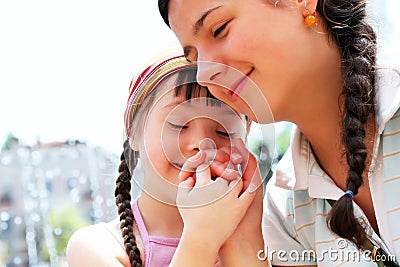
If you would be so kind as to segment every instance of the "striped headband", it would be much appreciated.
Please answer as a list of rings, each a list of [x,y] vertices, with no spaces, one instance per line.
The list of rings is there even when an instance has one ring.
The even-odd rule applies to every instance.
[[[190,64],[183,55],[165,59],[160,62],[155,63],[149,66],[137,76],[132,80],[129,89],[129,96],[124,116],[126,134],[129,130],[129,124],[133,119],[136,112],[145,99],[154,89],[160,81],[167,75],[177,70],[182,69]]]

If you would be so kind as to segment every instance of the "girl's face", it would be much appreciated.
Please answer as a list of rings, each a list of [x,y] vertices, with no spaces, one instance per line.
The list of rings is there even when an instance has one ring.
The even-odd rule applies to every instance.
[[[316,77],[316,71],[322,68],[320,59],[326,48],[320,45],[323,38],[326,45],[328,36],[324,34],[317,34],[314,29],[306,26],[304,22],[304,16],[309,13],[309,8],[316,4],[316,0],[307,1],[311,6],[305,7],[306,1],[294,0],[280,0],[275,7],[275,0],[204,0],[200,1],[182,0],[169,0],[169,17],[170,25],[180,42],[188,59],[192,61],[199,61],[198,80],[201,84],[207,86],[213,95],[232,106],[236,111],[246,114],[255,121],[263,123],[267,122],[265,116],[258,114],[266,111],[264,96],[269,104],[275,120],[289,120],[291,111],[297,112],[302,100],[307,98],[307,86],[312,84]],[[220,64],[202,64],[202,62],[215,62]]]
[[[174,90],[170,90],[166,92],[157,93],[147,115],[143,121],[142,135],[139,138],[139,152],[145,175],[144,184],[147,191],[151,190],[153,195],[166,201],[164,197],[159,195],[161,192],[155,192],[153,188],[158,188],[164,194],[168,189],[166,184],[176,185],[178,175],[182,166],[188,158],[194,155],[199,151],[199,147],[202,142],[212,142],[216,148],[226,146],[230,146],[232,138],[245,138],[247,133],[247,129],[245,117],[236,113],[233,109],[217,100],[213,99],[206,99],[206,89],[201,89],[199,97],[186,100],[183,93],[179,96],[175,96]],[[175,80],[171,78],[164,87],[173,88]],[[209,104],[213,101],[218,102],[219,106]]]

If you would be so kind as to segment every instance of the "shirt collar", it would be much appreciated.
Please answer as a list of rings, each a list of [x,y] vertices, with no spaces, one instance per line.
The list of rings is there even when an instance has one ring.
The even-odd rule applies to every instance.
[[[292,190],[308,190],[311,197],[318,198],[337,199],[344,193],[341,189],[337,187],[333,181],[322,169],[318,164],[312,151],[309,142],[301,132],[297,126],[293,125],[291,140],[291,145],[278,164],[275,172],[276,178],[276,185],[280,187]],[[399,108],[400,104],[400,79],[399,74],[394,71],[396,67],[393,55],[386,44],[382,43],[378,47],[378,53],[379,57],[377,63],[378,66],[385,66],[385,68],[378,68],[376,78],[376,121],[378,134],[382,133],[386,124]]]
[[[400,104],[400,73],[399,57],[394,56],[395,54],[387,44],[382,42],[378,47],[378,55],[377,64],[378,68],[376,78],[377,91],[376,92],[376,122],[378,133],[382,133],[386,124],[393,116],[399,108]]]

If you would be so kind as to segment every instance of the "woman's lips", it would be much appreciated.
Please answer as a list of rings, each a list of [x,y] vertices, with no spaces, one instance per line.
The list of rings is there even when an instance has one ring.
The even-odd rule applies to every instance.
[[[232,85],[228,93],[231,97],[232,101],[235,102],[238,98],[243,89],[247,79],[248,79],[249,75],[253,72],[254,68],[252,68],[246,75],[234,83]]]

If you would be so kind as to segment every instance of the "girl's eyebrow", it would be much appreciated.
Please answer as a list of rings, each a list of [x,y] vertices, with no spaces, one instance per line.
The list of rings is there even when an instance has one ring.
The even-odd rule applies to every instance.
[[[222,6],[219,6],[212,8],[204,12],[201,17],[197,20],[193,27],[193,35],[196,36],[197,36],[203,26],[205,20],[209,14],[210,14],[217,9],[221,7]]]

